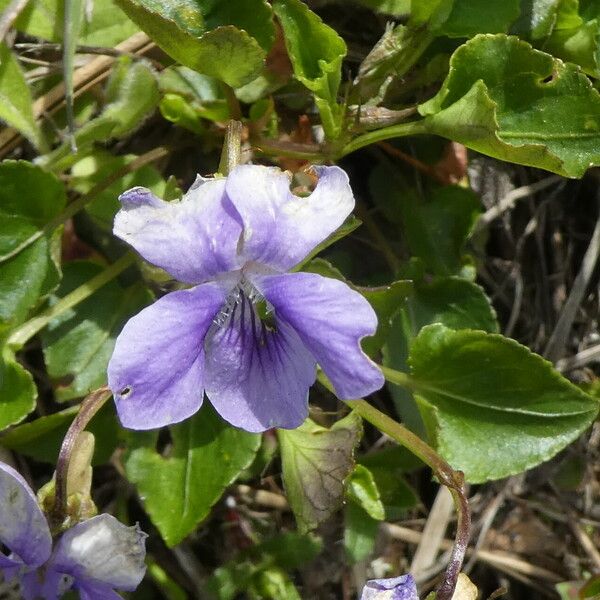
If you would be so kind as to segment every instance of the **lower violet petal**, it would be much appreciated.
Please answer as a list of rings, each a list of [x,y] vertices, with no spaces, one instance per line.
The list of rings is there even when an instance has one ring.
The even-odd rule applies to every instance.
[[[145,573],[145,535],[137,526],[127,527],[110,514],[102,514],[78,524],[65,532],[56,545],[49,567],[54,571],[74,577],[73,585],[80,589],[116,589],[130,591],[136,590]]]
[[[52,542],[46,519],[38,505],[36,497],[22,476],[10,466],[0,462],[0,543],[7,547],[28,567],[38,567],[47,560],[51,552]],[[15,565],[15,561],[0,554],[1,560],[0,567],[9,568]]]
[[[206,339],[206,363],[205,386],[207,396],[219,414],[233,425],[251,432],[258,432],[275,427],[294,428],[300,425],[308,416],[308,390],[314,381],[316,373],[315,362],[300,340],[295,331],[283,320],[264,315],[260,316],[256,306],[242,293],[226,319],[213,326]]]
[[[377,326],[377,316],[365,298],[342,282],[315,274],[298,272],[280,275],[257,277],[254,283],[259,290],[275,308],[275,312],[293,327],[304,344],[310,351],[332,383],[339,398],[346,400],[359,398],[375,391],[383,386],[384,378],[380,370],[361,349],[360,341],[363,337],[374,334]]]
[[[220,286],[210,282],[191,289],[169,293],[128,321],[118,338],[108,368],[108,382],[114,396],[120,420],[124,426],[134,429],[151,429],[182,421],[196,412],[200,407],[203,399],[204,337],[225,299],[225,295]]]

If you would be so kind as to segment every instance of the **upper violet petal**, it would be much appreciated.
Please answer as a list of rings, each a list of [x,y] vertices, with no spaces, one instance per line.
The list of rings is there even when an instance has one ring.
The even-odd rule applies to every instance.
[[[386,579],[377,579],[368,581],[364,587],[362,593],[360,600],[419,600],[415,582],[410,573],[399,577]]]
[[[114,233],[132,246],[149,262],[164,269],[180,282],[199,283],[209,280],[218,274],[238,268],[237,247],[241,232],[241,225],[238,214],[224,194],[225,179],[203,179],[199,177],[180,202],[166,202],[153,195],[148,189],[140,187],[133,188],[120,195],[122,207],[115,217]]]
[[[343,400],[356,399],[372,393],[384,385],[384,377],[380,370],[361,349],[360,341],[363,337],[374,334],[377,326],[376,314],[366,299],[343,282],[315,274],[299,272],[280,275],[255,277],[254,283],[257,288],[275,308],[275,312],[295,329],[303,343],[308,348],[332,383],[338,397]]]
[[[47,560],[50,555],[52,546],[52,539],[46,519],[38,505],[36,497],[22,476],[13,468],[0,462],[0,542],[9,548],[27,566],[33,568],[40,566]],[[2,567],[11,567],[8,563]]]
[[[254,165],[242,165],[233,169],[226,180],[226,194],[240,214],[244,226],[241,252],[246,261],[255,261],[285,272],[297,264],[342,224],[353,208],[355,203],[346,173],[338,167],[313,167],[319,178],[315,190],[307,197],[295,196],[290,190],[290,175],[276,168]]]
[[[78,524],[66,531],[57,543],[49,563],[49,568],[56,572],[65,574],[74,578],[74,585],[79,588],[88,588],[92,590],[96,587],[102,589],[113,588],[129,591],[135,590],[143,578],[146,570],[145,561],[145,535],[138,526],[128,527],[109,514],[102,514]]]
[[[171,292],[130,319],[118,337],[108,367],[108,384],[113,393],[121,423],[126,427],[134,429],[152,429],[181,421],[198,411],[203,401],[204,338],[216,315],[225,301],[225,293],[219,284],[207,283],[191,289]]]
[[[306,349],[293,329],[281,319],[268,325],[261,320],[252,303],[245,295],[241,294],[238,302],[225,322],[213,327],[206,338],[206,364],[205,385],[207,397],[221,416],[235,426],[251,432],[260,432],[274,427],[285,428],[296,428],[308,417],[308,389],[315,380],[316,368],[314,359]]]

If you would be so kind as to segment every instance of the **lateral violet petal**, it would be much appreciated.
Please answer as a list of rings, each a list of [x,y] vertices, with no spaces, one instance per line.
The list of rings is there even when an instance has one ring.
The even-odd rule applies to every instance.
[[[127,591],[135,590],[143,578],[146,570],[145,561],[145,535],[138,526],[128,527],[109,514],[102,514],[82,522],[67,530],[58,541],[48,565],[49,569],[73,577],[75,587],[88,590],[114,588]]]
[[[33,568],[40,566],[47,560],[50,555],[52,546],[52,539],[46,519],[38,505],[35,495],[21,475],[14,469],[0,461],[0,542],[10,549],[26,566]],[[11,567],[11,565],[2,563],[1,567]],[[13,557],[8,558],[1,555],[14,563]]]
[[[108,384],[113,393],[121,423],[126,427],[134,429],[151,429],[182,421],[193,414],[200,408],[203,398],[204,338],[215,316],[225,301],[225,293],[220,285],[212,282],[186,290],[181,290],[169,293],[130,319],[117,339],[114,351],[108,366]]]
[[[319,178],[314,191],[307,197],[296,196],[290,190],[290,175],[276,168],[253,165],[241,165],[232,170],[226,181],[226,194],[240,214],[244,226],[241,253],[246,260],[259,262],[284,272],[297,264],[342,224],[353,208],[355,203],[346,173],[338,167],[313,167]]]
[[[133,188],[120,195],[122,207],[115,217],[114,234],[134,247],[147,261],[164,269],[179,281],[194,284],[206,281],[221,273],[229,271],[238,267],[237,247],[241,232],[241,225],[238,214],[225,195],[225,179],[203,179],[199,177],[180,202],[166,202],[158,198],[145,188],[139,187]]]
[[[377,579],[368,581],[364,587],[362,593],[360,600],[419,600],[416,585],[414,580],[410,573],[399,577],[386,579]]]
[[[313,358],[303,345],[295,331],[284,321],[279,319],[267,326],[258,314],[251,301],[243,294],[225,323],[213,327],[205,339],[206,361],[205,386],[207,397],[220,415],[233,425],[251,432],[260,432],[274,427],[285,428],[296,428],[308,417],[308,390],[316,377],[316,366]]]
[[[376,314],[366,299],[343,282],[310,273],[299,272],[279,275],[256,277],[253,281],[255,286],[275,308],[275,313],[293,327],[306,347],[312,354],[330,380],[339,398],[345,400],[361,398],[379,389],[384,385],[384,377],[380,370],[361,349],[360,341],[364,336],[374,335],[377,325]]]

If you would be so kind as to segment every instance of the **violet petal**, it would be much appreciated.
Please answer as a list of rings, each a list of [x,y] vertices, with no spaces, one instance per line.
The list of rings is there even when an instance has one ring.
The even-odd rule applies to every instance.
[[[244,226],[242,253],[245,259],[268,265],[280,271],[285,271],[297,264],[304,258],[321,242],[340,226],[353,209],[355,201],[345,172],[337,167],[314,167],[320,178],[311,196],[302,198],[290,193],[290,175],[276,168],[253,165],[242,165],[232,170],[226,181],[226,193],[240,215]]]
[[[74,577],[74,586],[83,589],[87,587],[91,590],[98,586],[102,589],[111,588],[129,591],[135,590],[143,578],[146,570],[145,561],[145,535],[137,526],[129,527],[121,523],[110,514],[102,514],[82,522],[67,530],[58,541],[48,565],[51,570]]]
[[[204,351],[203,346],[204,338],[215,316],[225,301],[225,294],[222,288],[213,282],[187,290],[176,291],[168,294],[130,319],[117,339],[114,351],[108,366],[108,382],[114,396],[120,420],[124,426],[134,429],[151,429],[182,421],[196,412],[200,408],[203,398]]]
[[[377,579],[368,581],[362,591],[361,600],[419,600],[415,582],[410,573],[399,577],[386,579]]]
[[[377,326],[376,314],[366,299],[343,282],[315,274],[299,272],[255,278],[255,285],[273,305],[276,313],[293,327],[306,347],[312,354],[334,386],[337,396],[342,400],[356,399],[370,394],[383,386],[384,378],[380,370],[361,349],[360,338],[374,334]]]
[[[224,194],[225,179],[205,180],[199,177],[180,202],[164,202],[145,188],[137,187],[129,190],[120,196],[122,207],[115,217],[114,233],[133,247],[149,262],[164,269],[180,282],[201,283],[220,273],[229,271],[238,267],[237,246],[241,231],[239,216]]]
[[[51,552],[52,540],[46,519],[38,505],[36,497],[22,476],[13,468],[0,462],[0,542],[9,548],[27,567],[38,567],[47,560]],[[0,566],[5,567],[11,567],[15,562],[10,559],[6,559],[11,561],[12,565],[3,560]]]
[[[214,327],[206,338],[206,364],[205,383],[207,396],[219,414],[233,425],[251,432],[259,432],[273,427],[294,428],[300,425],[308,415],[308,390],[316,378],[315,360],[305,348],[295,331],[286,323],[278,319],[268,326],[259,317],[254,306],[244,295],[241,300],[225,323]]]

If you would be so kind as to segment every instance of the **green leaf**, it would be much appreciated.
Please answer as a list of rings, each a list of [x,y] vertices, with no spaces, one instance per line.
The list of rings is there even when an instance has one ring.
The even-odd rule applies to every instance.
[[[0,361],[0,432],[9,426],[19,422],[34,410],[37,396],[37,390],[31,374],[27,371],[16,361],[13,353],[5,346],[2,350],[2,355]]]
[[[347,50],[345,42],[332,28],[327,25],[300,0],[276,0],[272,6],[281,24],[287,48],[296,78],[315,94],[315,101],[320,113],[324,130],[327,137],[335,139],[341,134],[342,108],[337,102],[337,96],[341,79],[341,65]]]
[[[270,49],[275,39],[275,27],[273,21],[273,12],[269,3],[265,0],[238,0],[231,2],[224,2],[220,0],[201,0],[196,2],[196,10],[200,9],[204,22],[204,27],[208,30],[216,28],[222,25],[233,25],[251,35],[267,53]]]
[[[551,34],[557,21],[559,9],[561,4],[566,4],[560,0],[521,0],[521,14],[519,18],[513,25],[510,32],[511,33],[534,40],[545,38]]]
[[[260,436],[233,428],[220,419],[206,402],[202,409],[188,420],[170,428],[173,444],[169,456],[163,456],[156,452],[153,441],[132,449],[125,463],[127,476],[137,487],[147,512],[168,546],[173,546],[186,537],[208,514],[214,503],[218,501],[224,491],[252,461],[260,445]]]
[[[556,28],[550,37],[544,41],[544,49],[563,60],[572,62],[582,67],[585,72],[594,77],[600,77],[600,15],[595,18],[584,22],[579,26],[568,29]]]
[[[354,467],[354,451],[362,433],[361,419],[356,415],[351,413],[343,419],[337,422],[329,429],[323,428],[309,419],[300,427],[294,430],[277,430],[281,448],[283,480],[288,500],[298,523],[298,530],[303,533],[315,528],[331,516],[339,507],[343,498],[345,481]]]
[[[20,244],[42,228],[62,211],[66,202],[64,186],[55,176],[25,161],[5,161],[0,164],[0,258],[0,286],[0,331],[11,324],[16,324],[25,318],[29,310],[33,307],[58,284],[60,274],[58,268],[59,232],[41,238],[21,252],[10,258],[6,259],[12,252],[16,252]]]
[[[133,61],[131,57],[122,56],[117,61],[109,79],[105,90],[106,104],[101,114],[78,129],[74,137],[79,151],[77,154],[72,153],[70,142],[65,142],[40,160],[41,164],[58,171],[68,168],[95,142],[104,141],[125,135],[140,125],[142,121],[152,113],[158,104],[159,98],[158,86],[155,73],[147,62],[139,60]]]
[[[12,428],[0,437],[0,445],[41,462],[55,464],[65,435],[73,419],[79,410],[79,406],[74,406],[61,411],[40,417],[32,421]],[[95,435],[95,442],[94,465],[104,464],[108,462],[118,443],[120,429],[118,425],[112,404],[107,404],[97,413],[87,429]]]
[[[367,558],[373,552],[379,528],[379,522],[371,516],[358,504],[354,500],[349,500],[345,506],[344,515],[344,549],[347,558],[352,565]]]
[[[454,468],[463,470],[468,481],[476,483],[508,476],[535,466],[555,455],[590,426],[598,412],[598,402],[561,376],[548,362],[516,342],[499,335],[469,330],[454,331],[438,324],[423,328],[411,347],[409,362],[414,380],[414,389],[430,434],[440,452]]]
[[[106,369],[115,344],[116,338],[126,321],[150,302],[151,296],[142,283],[134,284],[125,289],[114,279],[102,287],[89,298],[51,322],[42,334],[42,343],[46,365],[50,378],[56,382],[55,399],[60,402],[84,396],[91,390],[99,388],[106,383]],[[87,261],[77,261],[65,264],[62,284],[50,301],[55,302],[103,271],[103,266]]]
[[[171,57],[187,67],[223,81],[233,87],[238,87],[250,81],[259,74],[263,66],[266,53],[275,37],[270,8],[264,0],[244,0],[239,2],[225,3],[213,1],[196,2],[192,0],[183,0],[179,2],[162,2],[155,0],[118,0],[119,4],[130,18],[156,42]]]
[[[174,94],[167,94],[160,100],[159,108],[162,116],[167,120],[196,134],[202,134],[206,127],[203,125],[201,116],[187,100],[181,96]]]
[[[31,93],[19,64],[9,48],[4,43],[0,42],[0,119],[18,131],[32,143],[39,151],[45,144],[33,113]]]
[[[530,45],[515,38],[502,35],[479,35],[457,49],[451,58],[450,71],[439,93],[418,108],[425,117],[424,126],[429,131],[460,142],[477,151],[506,161],[542,168],[570,177],[581,177],[589,166],[600,164],[600,95],[587,78],[575,65],[564,63],[548,54],[533,49]]]
[[[358,505],[372,518],[380,521],[385,518],[385,511],[373,476],[369,469],[360,464],[357,464],[347,481],[346,488],[346,496]]]
[[[488,299],[481,287],[474,283],[458,277],[435,278],[431,283],[421,283],[415,286],[414,294],[409,297],[407,309],[411,325],[412,332],[416,335],[422,327],[435,323],[440,323],[452,329],[479,329],[492,333],[498,332],[498,325],[495,312]]]

